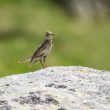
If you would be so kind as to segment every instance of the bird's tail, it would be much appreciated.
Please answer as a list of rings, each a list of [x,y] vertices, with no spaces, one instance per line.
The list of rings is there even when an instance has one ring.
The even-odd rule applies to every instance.
[[[19,63],[23,63],[31,60],[31,56],[27,58],[22,60],[18,61]]]

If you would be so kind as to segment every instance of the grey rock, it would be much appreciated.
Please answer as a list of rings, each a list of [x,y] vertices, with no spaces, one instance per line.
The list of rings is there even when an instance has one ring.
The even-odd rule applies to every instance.
[[[110,72],[93,69],[85,67],[77,66],[71,66],[67,67],[51,67],[34,72],[31,72],[23,74],[9,76],[2,78],[0,78],[0,110],[110,110]]]

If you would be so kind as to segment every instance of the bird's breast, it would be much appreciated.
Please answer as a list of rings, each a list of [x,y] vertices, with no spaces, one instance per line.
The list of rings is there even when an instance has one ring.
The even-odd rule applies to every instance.
[[[45,50],[44,53],[46,55],[48,55],[52,49],[52,45],[47,45]]]

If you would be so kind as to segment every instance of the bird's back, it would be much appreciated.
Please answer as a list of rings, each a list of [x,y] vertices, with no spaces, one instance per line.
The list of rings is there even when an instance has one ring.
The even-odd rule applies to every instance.
[[[42,57],[44,56],[48,56],[48,55],[50,52],[52,48],[52,41],[50,40],[46,40],[42,43],[43,44],[39,46],[37,50],[36,50],[32,56],[30,63],[34,61],[35,60],[39,61],[38,60]]]

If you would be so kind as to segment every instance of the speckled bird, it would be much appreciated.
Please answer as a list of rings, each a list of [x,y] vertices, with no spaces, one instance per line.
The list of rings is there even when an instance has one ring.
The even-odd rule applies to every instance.
[[[46,60],[47,57],[50,53],[52,49],[53,43],[52,45],[52,40],[54,35],[55,34],[49,31],[48,30],[45,34],[45,38],[43,42],[37,49],[30,58],[29,56],[28,58],[21,61],[20,60],[21,64],[23,62],[30,61],[30,66],[35,63],[39,61],[41,62],[39,63],[41,63],[43,68],[46,68],[47,67]]]

